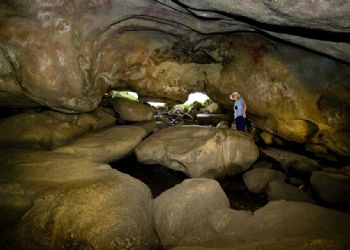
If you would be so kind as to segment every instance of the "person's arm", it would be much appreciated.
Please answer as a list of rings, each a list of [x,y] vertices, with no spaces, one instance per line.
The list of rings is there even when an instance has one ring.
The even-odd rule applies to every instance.
[[[247,106],[245,102],[244,101],[243,108],[243,118],[246,118],[246,114]]]

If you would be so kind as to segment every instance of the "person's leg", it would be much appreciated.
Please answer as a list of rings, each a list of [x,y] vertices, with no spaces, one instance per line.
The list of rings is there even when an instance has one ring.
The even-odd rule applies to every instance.
[[[241,116],[240,116],[236,118],[236,126],[237,130],[241,131],[245,131],[245,122],[243,117]]]

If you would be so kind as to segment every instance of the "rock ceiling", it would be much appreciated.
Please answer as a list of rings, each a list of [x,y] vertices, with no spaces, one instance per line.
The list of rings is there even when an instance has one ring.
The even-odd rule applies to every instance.
[[[234,89],[243,93],[249,105],[249,111],[258,127],[287,139],[299,142],[325,143],[331,149],[342,154],[350,152],[349,138],[350,50],[350,2],[342,0],[336,1],[300,1],[270,0],[256,1],[222,0],[218,1],[200,0],[133,0],[53,0],[49,1],[31,0],[5,0],[0,2],[0,106],[27,107],[45,106],[68,113],[86,112],[95,109],[99,104],[103,95],[110,89],[127,89],[137,91],[142,99],[183,102],[192,91],[206,91],[212,99],[228,107],[230,103],[226,98]]]

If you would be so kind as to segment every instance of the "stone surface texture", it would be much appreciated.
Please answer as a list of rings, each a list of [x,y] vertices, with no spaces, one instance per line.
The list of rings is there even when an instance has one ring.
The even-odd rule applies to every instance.
[[[262,148],[259,150],[263,153],[262,154],[272,158],[281,164],[281,166],[285,172],[291,172],[303,174],[309,174],[309,175],[314,171],[318,170],[320,166],[319,165],[316,160],[314,160],[303,155],[302,155],[284,150],[273,148]]]
[[[350,178],[349,169],[347,174],[341,170],[331,172],[321,171],[315,171],[312,175],[310,181],[311,185],[313,189],[318,195],[321,199],[329,203],[345,203],[350,204]]]
[[[104,163],[115,161],[132,153],[134,149],[142,140],[147,135],[147,131],[143,128],[139,126],[123,125],[125,126],[116,126],[85,135],[69,144],[55,149],[56,152],[75,155],[90,161]]]
[[[213,178],[240,173],[249,168],[251,164],[255,162],[259,154],[257,147],[250,135],[228,129],[221,129],[208,127],[194,126],[175,126],[160,131],[145,139],[141,144],[136,147],[135,151],[138,161],[148,164],[160,164],[174,170],[180,171],[191,177],[204,177]]]
[[[317,249],[337,250],[346,249],[348,245],[348,241],[350,217],[349,214],[303,202],[281,201],[273,201],[253,213],[247,211],[227,209],[223,209],[217,210],[208,217],[205,225],[194,230],[185,237],[177,242],[177,249],[232,249],[232,245],[236,249],[306,249],[310,250]]]
[[[273,181],[277,181],[284,182],[286,178],[286,175],[281,172],[278,171],[273,169],[259,168],[254,168],[254,169],[247,171],[243,176],[243,180],[245,185],[251,193],[252,192],[258,194],[264,191],[267,187],[269,183]]]
[[[164,192],[156,198],[155,198],[153,203],[155,226],[161,242],[164,247],[170,247],[176,245],[178,241],[187,235],[196,230],[204,223],[206,218],[213,212],[218,209],[229,208],[229,201],[219,184],[219,183],[214,180],[201,178],[196,178],[194,179],[188,179],[168,190]]]
[[[154,111],[152,107],[143,104],[138,102],[129,100],[125,98],[115,98],[114,101],[114,106],[113,104],[114,109],[119,115],[122,120],[127,121],[135,122],[140,121],[150,121],[154,119]]]
[[[268,200],[272,201],[275,200],[279,200],[296,201],[314,203],[314,202],[311,197],[307,195],[304,191],[298,188],[283,182],[277,181],[273,181],[269,183],[266,191]]]
[[[0,212],[1,225],[0,242],[3,247],[10,249],[52,249],[73,248],[96,249],[145,249],[152,248],[156,242],[156,238],[154,234],[151,205],[152,197],[150,190],[145,184],[127,175],[111,169],[109,165],[87,161],[75,156],[50,152],[21,150],[8,150],[2,149],[0,153]]]

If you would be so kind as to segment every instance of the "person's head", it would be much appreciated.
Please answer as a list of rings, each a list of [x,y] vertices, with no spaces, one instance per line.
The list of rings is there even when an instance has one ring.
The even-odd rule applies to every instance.
[[[230,96],[230,100],[236,101],[240,98],[240,94],[237,92],[233,92]]]

